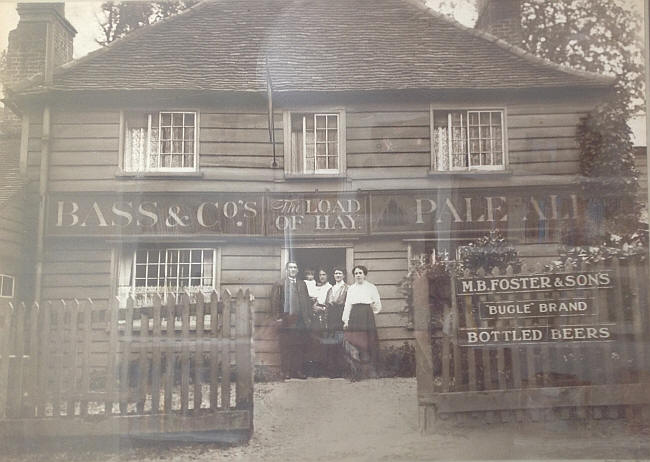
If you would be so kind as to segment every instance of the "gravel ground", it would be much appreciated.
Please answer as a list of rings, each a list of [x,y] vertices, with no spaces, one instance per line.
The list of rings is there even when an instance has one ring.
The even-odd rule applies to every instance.
[[[615,421],[572,422],[562,421],[531,424],[463,425],[443,422],[433,435],[420,435],[417,430],[417,405],[414,379],[388,379],[351,382],[341,379],[309,379],[255,385],[255,434],[247,445],[220,448],[212,444],[164,446],[94,450],[66,448],[17,454],[0,454],[0,459],[10,461],[140,461],[167,460],[176,462],[203,461],[364,461],[392,461],[494,459],[650,459],[650,434],[647,427]]]

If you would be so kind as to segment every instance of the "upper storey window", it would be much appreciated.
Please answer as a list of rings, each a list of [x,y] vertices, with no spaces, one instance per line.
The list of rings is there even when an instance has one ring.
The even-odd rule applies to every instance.
[[[291,175],[342,175],[345,171],[345,139],[343,134],[344,118],[342,111],[334,112],[292,112],[287,114],[286,119],[290,142],[285,146],[285,171]]]
[[[431,114],[432,124],[432,169],[436,171],[489,170],[499,170],[505,168],[504,112],[500,110],[442,110],[434,109]]]
[[[167,111],[148,113],[125,113],[125,122],[124,170],[128,172],[156,172],[195,171],[197,167],[197,112]]]

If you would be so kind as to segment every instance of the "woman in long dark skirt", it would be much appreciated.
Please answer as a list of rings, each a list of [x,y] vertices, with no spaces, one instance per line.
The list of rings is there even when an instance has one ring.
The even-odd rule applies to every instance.
[[[329,290],[327,294],[325,303],[327,308],[327,329],[332,336],[337,332],[343,331],[343,326],[342,315],[345,303],[348,287],[344,280],[345,276],[345,272],[341,267],[336,267],[333,272],[335,283]]]
[[[362,358],[370,362],[371,370],[376,371],[378,356],[378,339],[374,315],[379,313],[382,307],[380,297],[376,286],[366,280],[368,269],[362,265],[356,265],[353,270],[354,282],[348,288],[342,319],[346,327],[345,340],[358,349]]]

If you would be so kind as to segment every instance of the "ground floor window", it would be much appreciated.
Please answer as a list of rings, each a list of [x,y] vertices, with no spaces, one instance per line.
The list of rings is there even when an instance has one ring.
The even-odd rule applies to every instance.
[[[438,261],[442,261],[457,260],[456,256],[458,245],[449,241],[444,241],[429,239],[421,239],[408,241],[407,254],[407,261],[409,270],[421,265],[434,263]]]
[[[0,298],[14,298],[14,292],[15,280],[13,276],[2,274],[0,274]]]
[[[217,257],[218,249],[212,248],[149,248],[123,251],[120,256],[119,281],[119,295],[124,304],[127,296],[133,296],[139,306],[151,303],[153,294],[158,294],[165,299],[168,294],[186,292],[193,294],[199,293],[208,294],[214,290],[218,289],[217,276]]]

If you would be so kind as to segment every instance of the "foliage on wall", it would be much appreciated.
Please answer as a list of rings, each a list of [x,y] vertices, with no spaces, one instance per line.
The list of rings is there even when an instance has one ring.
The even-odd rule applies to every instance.
[[[597,199],[591,200],[588,211],[593,222],[584,224],[593,232],[585,237],[587,243],[597,242],[608,234],[628,235],[637,231],[639,207],[637,196],[638,184],[638,172],[634,165],[634,153],[627,122],[632,115],[643,109],[645,95],[642,33],[643,29],[642,16],[628,5],[612,0],[522,0],[522,26],[524,34],[524,48],[536,55],[573,68],[613,76],[614,82],[610,97],[579,124],[577,132],[580,154],[580,166],[585,192]]]
[[[587,211],[588,218],[594,221],[592,228],[602,230],[605,234],[628,235],[637,231],[640,206],[638,199],[639,173],[635,165],[634,151],[630,136],[630,129],[626,122],[629,115],[624,105],[609,104],[597,108],[579,123],[577,137],[580,155],[580,169],[584,178],[582,183],[586,196],[590,198]],[[593,243],[603,239],[602,233],[594,233],[587,242]]]

